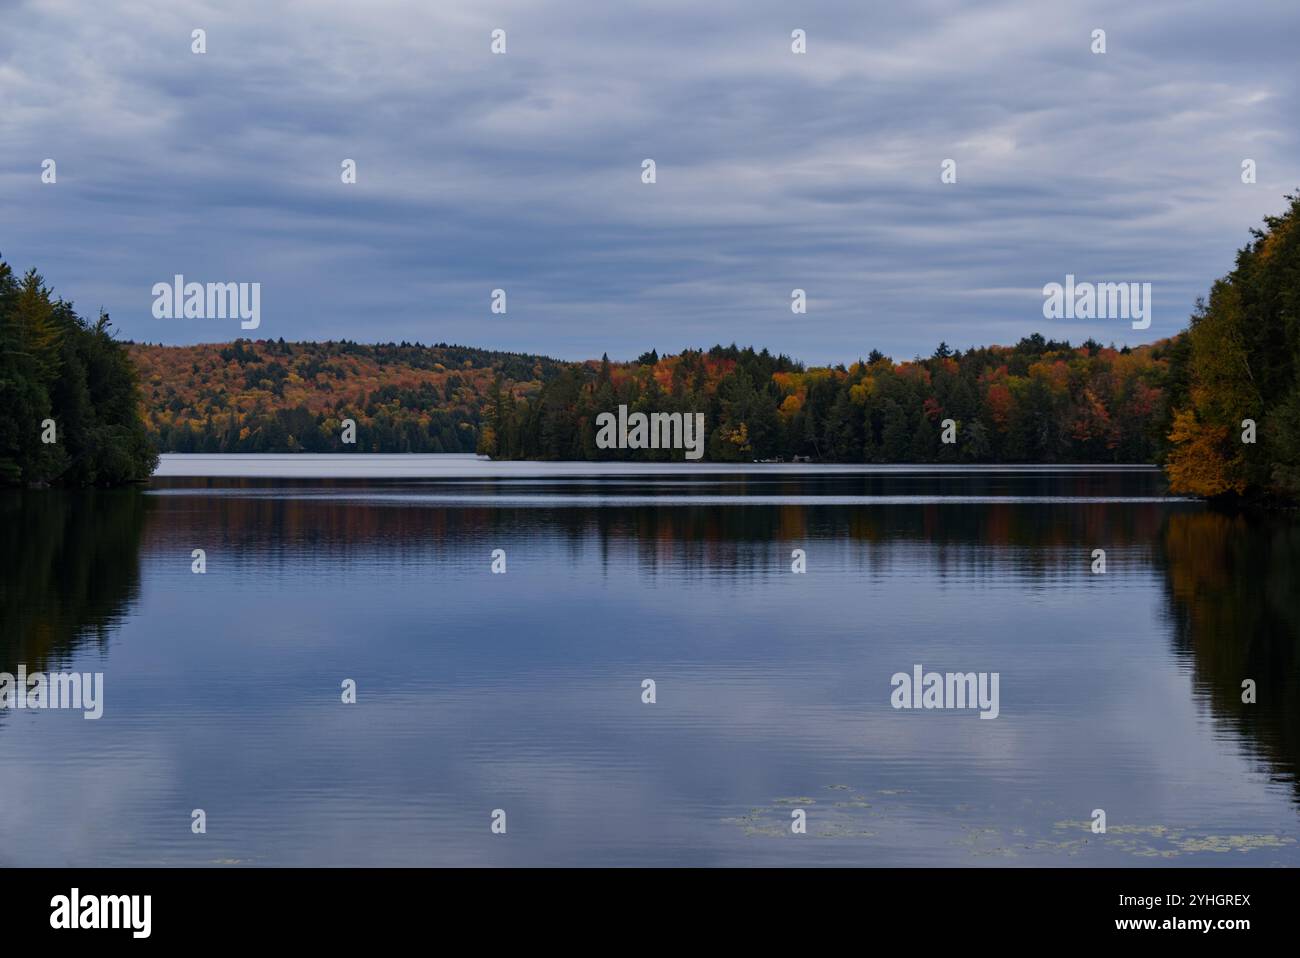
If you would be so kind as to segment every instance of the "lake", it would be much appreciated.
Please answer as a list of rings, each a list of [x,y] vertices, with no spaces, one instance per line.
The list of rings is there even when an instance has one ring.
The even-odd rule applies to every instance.
[[[1160,473],[1140,467],[860,467],[490,463],[470,457],[168,456],[147,490],[79,493],[48,490],[0,493],[0,670],[103,672],[103,717],[86,721],[79,710],[0,710],[0,865],[1189,865],[1300,865],[1297,770],[1300,753],[1300,522],[1217,514],[1198,502],[1166,497]],[[894,675],[925,671],[998,675],[997,717],[986,721],[977,708],[894,708]],[[192,832],[193,810],[204,810],[206,833]],[[1242,681],[1254,681],[1256,702],[1243,703]],[[1094,810],[1105,811],[1106,832],[1093,833]],[[493,833],[494,811],[504,811],[505,834]]]

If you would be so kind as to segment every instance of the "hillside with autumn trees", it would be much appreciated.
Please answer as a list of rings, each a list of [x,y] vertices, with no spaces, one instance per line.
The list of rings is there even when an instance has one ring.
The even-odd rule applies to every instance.
[[[238,340],[232,343],[177,346],[134,344],[128,346],[144,392],[144,421],[163,452],[247,453],[357,451],[384,453],[473,453],[478,444],[483,410],[497,390],[504,390],[515,401],[526,402],[565,366],[549,358],[447,345],[392,344],[370,345],[347,342],[298,343]],[[344,419],[356,422],[356,444],[344,446],[339,439]]]
[[[678,459],[679,451],[600,449],[596,443],[596,416],[624,405],[632,412],[705,413],[707,459],[736,462],[807,459],[824,462],[921,463],[1164,463],[1172,491],[1215,498],[1300,499],[1300,197],[1289,197],[1289,210],[1267,220],[1191,318],[1189,331],[1151,345],[1125,348],[1028,336],[1015,345],[954,350],[941,343],[930,356],[897,361],[874,350],[851,364],[812,368],[783,355],[730,345],[663,356],[652,350],[631,362],[569,361],[443,344],[295,343],[265,340],[186,346],[125,344],[136,375],[114,375],[108,407],[116,422],[139,381],[144,431],[160,451],[225,453],[361,451],[483,454],[508,460]],[[2,423],[0,461],[13,477],[46,475],[64,466],[63,451],[37,448],[33,423],[38,410],[61,406],[70,409],[73,460],[85,477],[135,476],[135,462],[152,462],[131,425],[94,424],[95,393],[119,346],[107,335],[107,317],[92,328],[48,294],[33,271],[21,284],[7,272],[0,286],[5,352],[0,387],[29,413]],[[89,393],[70,389],[59,363],[76,378],[90,369]],[[117,465],[111,458],[114,436],[129,439],[130,454]],[[343,421],[356,421],[356,445],[342,444]],[[940,439],[947,419],[955,426],[954,443]]]
[[[708,431],[707,458],[735,462],[803,456],[829,462],[1152,462],[1159,453],[1168,422],[1164,395],[1170,344],[1119,350],[1091,342],[1077,346],[1032,336],[1013,347],[989,347],[960,353],[941,345],[930,358],[896,362],[876,352],[849,366],[810,368],[783,356],[731,346],[661,357],[652,351],[633,362],[569,362],[453,346],[252,341],[179,347],[130,345],[145,395],[145,422],[164,452],[340,452],[343,420],[356,421],[358,452],[478,452],[503,459],[670,459],[670,450],[607,451],[595,447],[595,415],[624,403],[632,410],[705,412]],[[940,442],[941,421],[955,419],[958,442]]]

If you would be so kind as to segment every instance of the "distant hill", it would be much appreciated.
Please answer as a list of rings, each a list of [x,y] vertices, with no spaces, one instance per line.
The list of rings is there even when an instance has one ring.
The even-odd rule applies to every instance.
[[[327,452],[351,448],[365,452],[476,452],[503,458],[568,459],[681,459],[677,450],[602,450],[595,445],[595,414],[626,404],[631,410],[704,412],[708,432],[707,459],[729,461],[807,457],[820,461],[955,462],[1005,461],[1154,462],[1161,452],[1169,418],[1166,400],[1171,344],[1119,350],[1091,342],[1076,346],[1035,335],[1012,347],[992,346],[960,353],[942,344],[931,357],[897,363],[877,352],[848,366],[809,368],[787,357],[732,345],[661,356],[651,351],[633,362],[571,362],[459,346],[251,341],[178,347],[129,344],[129,353],[139,372],[148,429],[163,452]],[[351,418],[357,426],[355,447],[340,443],[342,421]],[[955,442],[941,439],[947,419],[957,424]]]
[[[527,400],[566,365],[545,357],[440,344],[432,346],[405,344],[369,345],[347,342],[300,343],[238,340],[232,343],[183,346],[128,344],[129,354],[139,373],[147,428],[162,452],[323,452],[340,450],[341,420],[351,417],[358,427],[356,449],[369,452],[472,453],[477,445],[483,410],[499,378],[514,399]]]

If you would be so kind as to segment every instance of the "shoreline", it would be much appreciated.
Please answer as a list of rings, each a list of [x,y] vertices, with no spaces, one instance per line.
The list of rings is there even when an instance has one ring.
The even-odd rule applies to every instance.
[[[152,479],[193,478],[322,478],[475,479],[514,478],[745,475],[751,476],[876,475],[1068,474],[1158,472],[1159,466],[1144,464],[981,464],[757,463],[498,460],[467,454],[267,453],[231,454],[163,453]]]

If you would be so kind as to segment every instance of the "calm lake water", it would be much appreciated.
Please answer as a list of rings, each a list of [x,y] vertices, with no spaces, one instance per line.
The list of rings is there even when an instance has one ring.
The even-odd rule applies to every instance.
[[[149,490],[111,493],[11,492],[0,496],[0,668],[104,672],[104,717],[90,722],[74,711],[0,711],[0,865],[1117,865],[1300,865],[1297,770],[1300,753],[1300,522],[1223,516],[1166,495],[1158,472],[1138,469],[695,467],[488,464],[461,457],[348,457],[351,478],[307,479],[332,465],[302,457],[168,457]],[[999,673],[999,715],[891,707],[891,676],[925,670]],[[806,810],[807,835],[791,834],[792,809]],[[191,834],[191,810],[206,811],[207,834]],[[507,834],[490,832],[493,809],[506,810]],[[1092,810],[1105,809],[1107,834],[1091,833]],[[1241,703],[1243,679],[1257,682],[1257,704]],[[1106,574],[1092,574],[1092,550],[1106,549]],[[357,682],[357,704],[341,702],[343,680]],[[191,572],[193,549],[206,550],[206,574]],[[790,571],[794,549],[806,553],[806,574]],[[656,703],[642,703],[642,680],[654,679]],[[491,572],[496,549],[505,550],[506,574]]]

